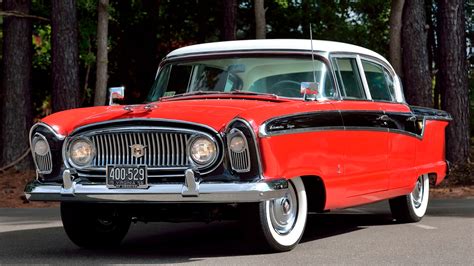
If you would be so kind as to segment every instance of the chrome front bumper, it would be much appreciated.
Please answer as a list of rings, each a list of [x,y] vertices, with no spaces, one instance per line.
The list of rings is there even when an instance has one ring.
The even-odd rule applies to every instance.
[[[68,170],[64,171],[63,178],[63,185],[57,184],[48,184],[37,181],[30,182],[25,189],[25,194],[27,199],[33,201],[73,201],[96,202],[151,202],[162,203],[185,202],[218,203],[233,203],[258,202],[282,197],[288,192],[288,181],[283,179],[243,183],[244,182],[234,183],[200,183],[195,180],[193,171],[188,169],[185,174],[185,184],[152,184],[146,189],[115,189],[107,188],[105,184],[96,185],[82,184],[73,181],[72,176]]]

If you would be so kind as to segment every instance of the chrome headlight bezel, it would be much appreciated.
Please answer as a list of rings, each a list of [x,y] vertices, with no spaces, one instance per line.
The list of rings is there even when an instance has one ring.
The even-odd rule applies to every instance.
[[[212,137],[205,135],[203,135],[199,134],[194,136],[189,139],[187,146],[187,157],[189,158],[190,162],[194,163],[199,168],[205,168],[213,164],[218,158],[219,152],[219,148],[217,143]],[[193,157],[193,147],[196,142],[201,140],[206,141],[211,144],[212,144],[213,148],[213,152],[211,156],[208,160],[204,161],[200,161]]]
[[[39,174],[48,174],[52,172],[52,155],[50,146],[48,141],[46,137],[43,135],[39,133],[35,133],[31,139],[30,147],[32,154],[33,160],[35,165],[36,171]],[[45,146],[44,145],[45,151],[42,153],[38,153],[36,148],[38,143],[39,143],[42,142]]]
[[[236,128],[232,128],[227,135],[227,145],[229,160],[232,170],[238,173],[245,173],[251,171],[251,159],[248,141],[244,133]],[[241,141],[241,147],[233,147],[233,140],[237,139],[238,137]]]
[[[42,156],[46,156],[47,154],[51,152],[48,141],[47,141],[46,137],[38,133],[36,133],[33,138],[32,141],[32,146],[31,148],[34,155]],[[39,143],[43,143],[45,150],[44,152],[38,152],[38,151],[37,147]]]
[[[87,166],[91,164],[94,159],[96,155],[96,148],[94,144],[89,138],[81,136],[82,137],[77,137],[72,139],[68,142],[66,151],[67,159],[68,163],[72,166],[76,168],[82,168]],[[89,145],[91,150],[87,161],[83,163],[77,161],[73,159],[72,152],[73,146],[77,144],[77,143],[81,142],[85,143]]]

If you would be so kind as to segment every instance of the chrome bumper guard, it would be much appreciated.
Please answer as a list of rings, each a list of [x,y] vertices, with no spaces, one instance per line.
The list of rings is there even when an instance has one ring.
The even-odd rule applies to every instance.
[[[246,183],[241,182],[237,183],[201,183],[196,181],[194,173],[190,168],[185,173],[185,184],[152,184],[146,189],[121,189],[107,188],[105,184],[96,185],[88,184],[81,184],[74,181],[70,170],[65,170],[63,174],[63,185],[55,184],[48,184],[37,181],[30,182],[25,189],[25,194],[27,199],[33,201],[73,201],[96,202],[157,202],[170,203],[174,202],[233,203],[258,202],[282,197],[288,192],[288,181],[284,179],[252,182]]]

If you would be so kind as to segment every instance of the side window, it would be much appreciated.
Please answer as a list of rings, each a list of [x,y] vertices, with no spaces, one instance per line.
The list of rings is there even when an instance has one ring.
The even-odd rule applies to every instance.
[[[393,79],[389,73],[380,65],[369,61],[362,60],[362,64],[371,96],[373,100],[394,101],[396,100],[394,89],[394,84]]]
[[[357,62],[355,58],[334,58],[333,61],[337,79],[340,86],[342,96],[345,98],[363,99],[367,98],[365,94],[360,76],[357,65]]]

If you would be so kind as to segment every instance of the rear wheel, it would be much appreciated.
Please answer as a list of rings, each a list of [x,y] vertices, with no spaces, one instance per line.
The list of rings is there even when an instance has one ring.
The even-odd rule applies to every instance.
[[[131,218],[114,208],[92,204],[69,203],[61,202],[61,216],[64,228],[68,236],[72,242],[81,247],[88,248],[108,248],[118,246],[129,230]]]
[[[307,197],[302,179],[299,177],[289,181],[289,190],[285,197],[280,198],[263,202],[249,206],[246,210],[244,218],[247,224],[246,229],[252,242],[257,241],[257,245],[266,250],[275,251],[279,252],[292,250],[299,242],[304,232],[307,216]]]
[[[389,202],[393,218],[400,222],[417,222],[421,220],[425,214],[427,210],[429,198],[429,178],[427,174],[420,176],[417,180],[414,190],[408,195],[402,196],[389,200]]]

